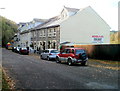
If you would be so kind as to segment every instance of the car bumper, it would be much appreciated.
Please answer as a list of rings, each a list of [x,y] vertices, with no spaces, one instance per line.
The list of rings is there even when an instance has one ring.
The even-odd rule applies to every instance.
[[[88,58],[84,59],[86,60],[76,59],[71,60],[74,62],[72,63],[82,63],[88,61]]]
[[[30,52],[27,51],[25,51],[20,53],[24,54],[28,54]]]

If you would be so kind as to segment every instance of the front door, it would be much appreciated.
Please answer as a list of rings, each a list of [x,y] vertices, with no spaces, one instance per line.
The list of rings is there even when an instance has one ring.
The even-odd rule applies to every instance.
[[[64,49],[60,56],[60,61],[68,62],[67,61],[70,51],[70,49]]]

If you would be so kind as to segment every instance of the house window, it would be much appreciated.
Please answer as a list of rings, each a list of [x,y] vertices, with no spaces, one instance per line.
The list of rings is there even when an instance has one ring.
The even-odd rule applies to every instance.
[[[43,30],[43,35],[45,38],[45,30]]]
[[[34,32],[34,36],[36,36],[36,32]]]
[[[51,28],[49,32],[51,33]]]
[[[53,33],[53,36],[56,36],[56,33]]]
[[[42,33],[43,34],[41,30],[40,32],[40,37],[42,37]]]
[[[51,37],[51,29],[49,29],[48,32],[48,36]]]
[[[54,28],[54,32],[56,32],[56,28]]]

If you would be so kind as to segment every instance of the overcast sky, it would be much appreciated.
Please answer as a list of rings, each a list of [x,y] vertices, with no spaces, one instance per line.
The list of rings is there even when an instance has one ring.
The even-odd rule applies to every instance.
[[[47,19],[53,17],[57,15],[59,15],[63,8],[63,6],[74,8],[79,8],[77,9],[83,8],[89,6],[90,6],[106,21],[113,31],[114,30],[118,30],[118,1],[120,0],[0,0],[0,8],[6,8],[4,9],[0,9],[0,15],[1,15],[7,18],[16,22],[16,23],[23,22],[28,22],[33,20],[33,18]]]

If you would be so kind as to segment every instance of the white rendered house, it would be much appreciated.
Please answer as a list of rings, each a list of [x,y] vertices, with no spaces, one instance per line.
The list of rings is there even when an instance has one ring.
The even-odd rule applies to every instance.
[[[61,23],[60,24],[60,41],[61,43],[67,41],[75,43],[87,44],[91,44],[98,43],[96,44],[106,43],[110,43],[110,29],[109,25],[96,13],[90,6],[83,9],[80,9],[75,15],[71,16]]]

